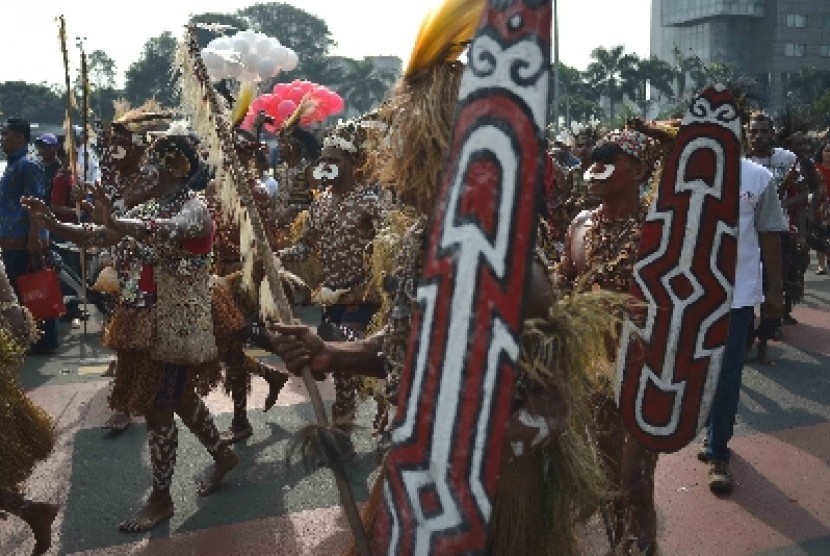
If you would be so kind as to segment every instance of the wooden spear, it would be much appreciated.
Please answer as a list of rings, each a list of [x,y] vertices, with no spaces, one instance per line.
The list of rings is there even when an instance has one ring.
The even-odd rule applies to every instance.
[[[296,321],[283,289],[279,274],[281,264],[276,254],[270,249],[265,228],[255,204],[246,170],[241,164],[234,146],[233,127],[213,86],[201,56],[201,48],[197,39],[195,25],[188,25],[185,42],[179,53],[179,62],[182,75],[182,105],[197,119],[207,118],[211,124],[208,129],[196,129],[212,136],[207,141],[221,149],[221,160],[215,161],[218,181],[223,173],[232,183],[242,209],[242,214],[236,214],[242,229],[249,222],[252,232],[255,252],[263,266],[265,274],[263,293],[271,295],[261,295],[260,309],[264,319],[277,318],[280,322],[291,323]],[[321,455],[331,468],[335,476],[341,502],[362,556],[370,556],[368,540],[360,518],[355,499],[336,446],[336,434],[332,431],[321,396],[310,370],[306,367],[302,372],[302,378],[310,397],[317,422],[316,440],[323,451]],[[187,71],[199,82],[197,87],[189,89],[185,84],[188,78]],[[224,211],[233,212],[237,208],[225,206]]]

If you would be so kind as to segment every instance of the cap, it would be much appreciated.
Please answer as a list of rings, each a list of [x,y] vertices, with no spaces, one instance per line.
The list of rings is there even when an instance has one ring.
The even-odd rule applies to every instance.
[[[50,133],[44,133],[37,137],[34,143],[39,143],[51,146],[58,146],[58,139],[54,134]]]

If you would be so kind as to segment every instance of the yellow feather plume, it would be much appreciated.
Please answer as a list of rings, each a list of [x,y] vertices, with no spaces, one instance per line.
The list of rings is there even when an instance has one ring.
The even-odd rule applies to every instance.
[[[438,63],[456,60],[464,50],[473,37],[487,0],[444,0],[441,6],[431,11],[425,18],[421,26],[403,78],[407,79]]]
[[[244,119],[253,100],[255,91],[255,84],[251,81],[245,81],[240,85],[240,89],[232,111],[232,121],[234,127],[238,127]]]
[[[318,105],[317,101],[311,98],[310,94],[306,94],[302,99],[294,111],[285,121],[282,126],[282,129],[289,133],[300,121],[303,117],[317,109]]]

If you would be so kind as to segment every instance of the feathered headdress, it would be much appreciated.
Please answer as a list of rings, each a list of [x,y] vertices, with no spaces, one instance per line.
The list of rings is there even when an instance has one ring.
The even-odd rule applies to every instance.
[[[395,190],[400,201],[425,213],[432,209],[438,189],[444,160],[448,147],[463,67],[456,60],[472,39],[478,22],[486,5],[486,0],[446,0],[438,9],[427,15],[421,27],[405,72],[380,110],[380,118],[390,124],[387,136],[377,141],[385,147],[369,161],[367,167],[377,181]]]

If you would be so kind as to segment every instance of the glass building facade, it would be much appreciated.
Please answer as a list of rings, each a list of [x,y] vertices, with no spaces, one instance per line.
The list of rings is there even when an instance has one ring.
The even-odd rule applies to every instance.
[[[776,108],[783,102],[788,75],[809,68],[830,71],[830,0],[652,0],[651,53],[676,67],[679,57],[697,56],[704,64],[727,64],[735,67],[740,74],[752,76],[769,87],[771,108]]]

